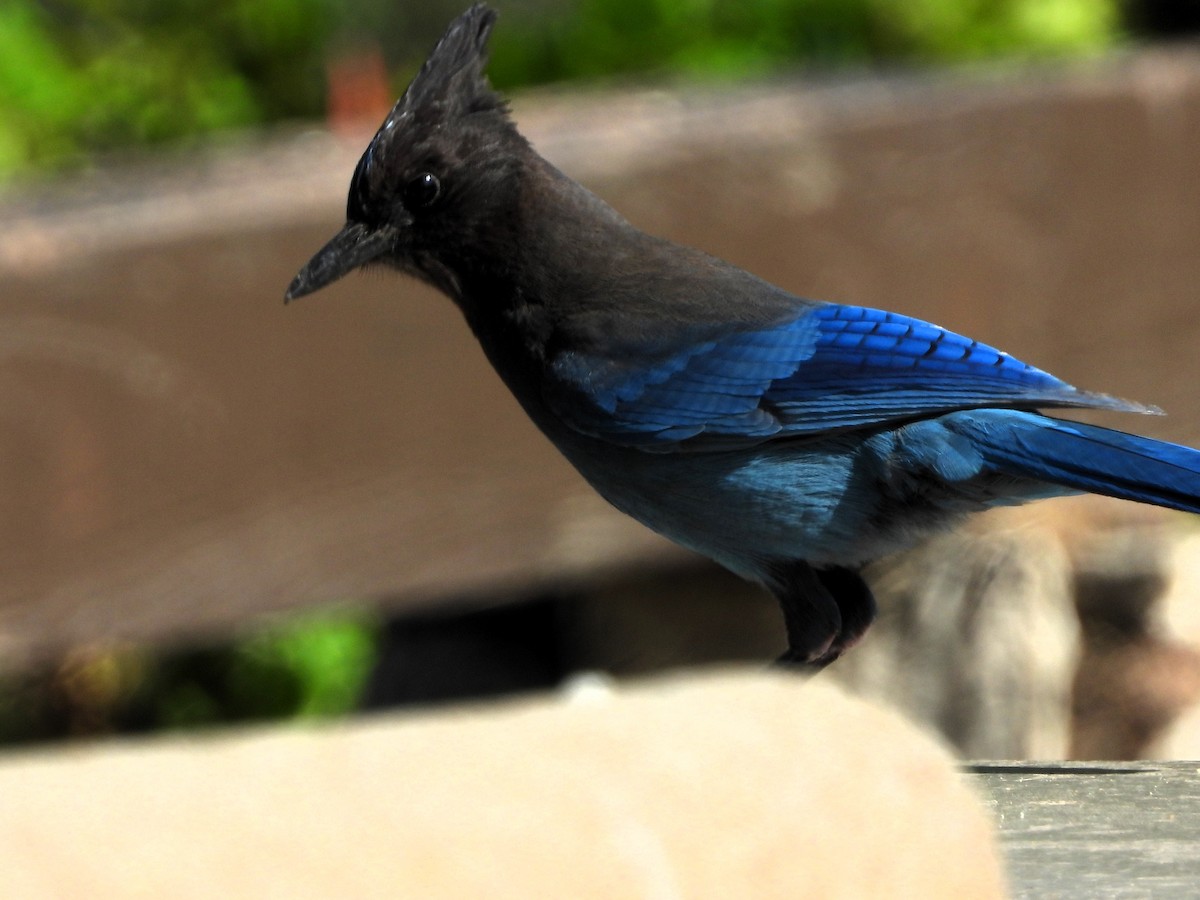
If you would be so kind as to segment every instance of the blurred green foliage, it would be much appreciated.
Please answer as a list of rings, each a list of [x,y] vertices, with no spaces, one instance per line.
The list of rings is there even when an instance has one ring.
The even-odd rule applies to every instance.
[[[325,102],[325,62],[376,39],[400,71],[410,75],[443,26],[467,1],[401,5],[391,0],[66,0],[6,0],[0,7],[0,177],[31,166],[61,167],[84,164],[99,154],[130,146],[180,140],[215,130],[319,115]],[[873,60],[954,61],[1006,54],[1025,56],[1093,51],[1111,44],[1119,34],[1119,0],[575,0],[496,0],[505,20],[496,35],[491,74],[499,87],[629,73],[741,78],[788,66],[865,63]]]
[[[48,668],[0,679],[0,746],[33,741],[186,728],[224,723],[333,716],[354,709],[375,659],[378,630],[371,619],[347,614],[303,615],[282,625],[251,633],[233,642],[156,655],[144,648],[116,647],[79,647]]]
[[[514,22],[497,31],[491,73],[498,84],[517,84],[635,72],[738,79],[799,64],[828,66],[898,60],[924,63],[966,61],[1001,55],[1028,57],[1093,52],[1113,44],[1119,33],[1119,0],[578,0],[567,13],[547,13],[537,16],[518,7]]]
[[[157,142],[318,112],[324,99],[322,48],[335,23],[334,0],[77,0],[60,3],[8,0],[0,8],[0,173],[31,164],[64,166],[119,147]]]

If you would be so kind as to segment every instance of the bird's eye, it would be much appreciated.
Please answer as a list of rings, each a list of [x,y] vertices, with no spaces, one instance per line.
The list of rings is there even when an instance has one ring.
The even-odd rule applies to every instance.
[[[428,208],[436,201],[441,191],[441,186],[437,177],[427,172],[418,175],[405,185],[403,199],[405,207],[411,211]]]

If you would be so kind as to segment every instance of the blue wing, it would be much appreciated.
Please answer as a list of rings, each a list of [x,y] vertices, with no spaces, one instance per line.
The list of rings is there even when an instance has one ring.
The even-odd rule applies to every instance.
[[[576,430],[617,443],[649,450],[718,449],[779,438],[809,436],[980,407],[1091,407],[1146,412],[1153,409],[1099,394],[1080,391],[1055,377],[995,349],[923,321],[880,310],[832,304],[809,305],[799,316],[766,329],[734,332],[641,358],[615,360],[566,352],[554,364],[555,383],[546,396],[554,412]]]

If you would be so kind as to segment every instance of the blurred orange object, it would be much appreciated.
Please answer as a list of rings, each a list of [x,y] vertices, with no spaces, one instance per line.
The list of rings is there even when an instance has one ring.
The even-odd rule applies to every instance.
[[[392,94],[382,53],[378,46],[372,46],[354,54],[347,52],[329,60],[327,64],[327,119],[330,129],[338,135],[358,136],[365,130],[372,130],[392,107]]]

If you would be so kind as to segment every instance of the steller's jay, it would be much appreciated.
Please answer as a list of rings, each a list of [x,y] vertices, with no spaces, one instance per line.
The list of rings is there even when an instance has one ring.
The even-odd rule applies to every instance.
[[[351,178],[345,227],[295,276],[287,300],[314,292],[362,265],[384,264],[427,281],[456,302],[493,366],[540,429],[607,501],[647,526],[771,590],[783,607],[789,648],[781,661],[817,667],[833,661],[862,635],[876,612],[859,567],[985,508],[1083,491],[1200,512],[1200,450],[1039,415],[1037,407],[1081,407],[1152,413],[1149,407],[1078,389],[1006,354],[931,324],[894,313],[799,298],[721,260],[638,231],[609,206],[541,158],[519,133],[482,71],[495,12],[478,3],[453,22],[367,148]]]

